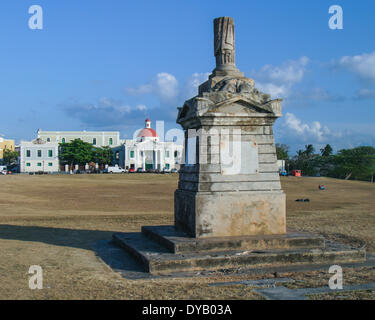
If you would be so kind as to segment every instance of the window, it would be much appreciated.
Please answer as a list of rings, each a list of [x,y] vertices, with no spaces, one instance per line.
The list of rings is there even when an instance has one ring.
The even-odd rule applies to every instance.
[[[36,164],[38,165],[36,166],[41,167],[42,164],[40,162]]]
[[[96,138],[93,138],[93,145],[96,145],[97,143],[97,142]]]
[[[166,169],[169,169],[170,167],[169,163],[166,163],[165,165]]]
[[[62,143],[65,143],[66,142],[65,138],[62,138]]]
[[[116,151],[115,156],[116,160],[119,160],[119,151]]]
[[[165,153],[165,157],[168,158],[169,158],[169,150],[166,150]]]
[[[50,142],[52,140],[49,138],[47,138],[47,142]]]
[[[38,157],[42,157],[42,150],[37,150],[37,155]]]
[[[52,157],[53,155],[53,150],[48,150],[48,157]]]
[[[49,162],[51,163],[48,163],[48,166],[51,167],[53,166],[53,163]]]
[[[175,151],[174,153],[174,157],[177,158],[178,156],[178,151]]]
[[[112,145],[113,143],[113,139],[111,138],[109,138],[109,145]]]
[[[31,151],[30,150],[26,150],[26,157],[30,157],[31,155]]]
[[[134,158],[134,151],[130,151],[130,158]]]
[[[26,166],[29,167],[30,167],[30,163],[26,163]]]

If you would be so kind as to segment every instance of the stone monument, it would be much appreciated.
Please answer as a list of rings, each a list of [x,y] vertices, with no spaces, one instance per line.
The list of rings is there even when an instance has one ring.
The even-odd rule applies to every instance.
[[[115,242],[125,249],[140,261],[149,273],[165,273],[195,270],[214,270],[220,268],[257,267],[255,266],[312,263],[331,263],[364,261],[366,251],[326,243],[323,237],[286,231],[286,198],[281,188],[272,126],[276,119],[281,117],[281,99],[271,100],[270,95],[263,93],[254,87],[254,80],[247,78],[237,68],[235,62],[235,41],[234,20],[229,17],[221,17],[214,20],[214,54],[216,58],[216,67],[206,82],[200,85],[197,96],[186,101],[178,110],[177,123],[181,125],[185,132],[185,161],[180,170],[178,188],[175,192],[175,226],[142,227],[142,233],[118,233],[113,236]]]
[[[265,94],[254,88],[254,80],[245,77],[235,66],[235,48],[234,25],[232,18],[222,17],[214,20],[216,66],[208,81],[199,86],[199,95],[187,101],[179,111],[177,121],[186,132],[185,149],[192,155],[187,146],[188,143],[195,146],[197,151],[194,163],[185,163],[180,172],[179,187],[175,194],[175,223],[177,228],[194,237],[207,237],[232,236],[286,234],[285,194],[281,189],[272,126],[276,119],[281,116],[280,99],[271,100],[269,95]],[[192,138],[197,140],[191,143]]]

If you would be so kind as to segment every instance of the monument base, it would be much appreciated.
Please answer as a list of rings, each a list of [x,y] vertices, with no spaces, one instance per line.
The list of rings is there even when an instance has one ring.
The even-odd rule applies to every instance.
[[[357,249],[341,244],[326,241],[321,237],[303,233],[289,233],[282,235],[228,237],[201,239],[192,238],[178,231],[172,226],[159,226],[157,227],[143,227],[141,233],[117,233],[113,235],[114,242],[128,252],[142,264],[145,271],[154,274],[164,274],[191,271],[248,268],[313,264],[332,264],[362,262],[366,260],[366,253],[364,249]]]
[[[175,226],[190,237],[197,238],[224,237],[251,235],[260,235],[283,234],[286,232],[286,198],[285,193],[279,190],[271,191],[254,191],[222,192],[218,191],[210,192],[194,192],[177,189],[175,192]]]

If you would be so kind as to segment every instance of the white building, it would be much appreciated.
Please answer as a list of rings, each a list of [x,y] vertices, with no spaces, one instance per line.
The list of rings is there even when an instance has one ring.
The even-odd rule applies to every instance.
[[[97,147],[101,147],[108,146],[112,147],[117,146],[121,144],[120,137],[120,133],[117,131],[47,131],[37,130],[38,138],[42,139],[47,142],[67,143],[75,139],[81,139],[82,141],[90,143]]]
[[[20,156],[19,160],[20,170],[21,173],[38,172],[59,172],[58,146],[59,146],[57,142],[47,142],[39,138],[33,141],[21,141],[19,148],[20,150]]]
[[[167,170],[178,169],[181,161],[183,146],[179,145],[174,142],[164,142],[160,140],[155,130],[151,128],[151,120],[146,119],[145,124],[145,128],[141,129],[135,140],[125,140],[121,146],[113,148],[114,154],[114,162],[120,166],[128,169],[132,168],[136,169],[141,168],[144,170],[151,169]]]

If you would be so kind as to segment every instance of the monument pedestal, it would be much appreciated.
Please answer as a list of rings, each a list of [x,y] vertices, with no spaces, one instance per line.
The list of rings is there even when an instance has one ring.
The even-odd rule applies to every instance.
[[[213,192],[194,192],[178,189],[175,193],[175,223],[176,229],[183,231],[191,237],[198,238],[239,236],[262,235],[285,234],[286,230],[285,209],[285,193],[279,190],[275,191],[241,191],[235,192],[227,191],[221,192],[217,191]]]
[[[153,274],[172,274],[191,271],[235,270],[241,268],[249,269],[263,267],[277,267],[297,265],[318,265],[362,262],[366,260],[366,254],[364,249],[357,249],[337,243],[327,242],[321,237],[303,233],[287,233],[282,235],[227,237],[215,237],[203,239],[196,239],[176,230],[174,226],[159,226],[155,227],[143,227],[141,233],[117,233],[113,235],[114,242],[123,248],[142,264],[144,271]]]

